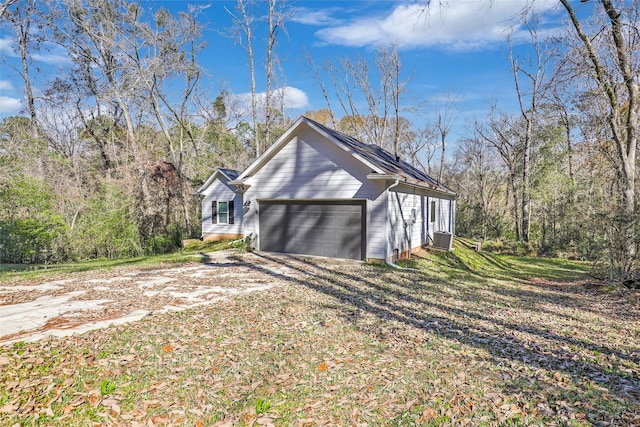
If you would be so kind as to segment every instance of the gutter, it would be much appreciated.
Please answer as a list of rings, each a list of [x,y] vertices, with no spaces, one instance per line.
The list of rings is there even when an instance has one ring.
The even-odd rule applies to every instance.
[[[385,181],[394,180],[397,182],[402,179],[402,182],[415,188],[426,190],[432,194],[438,196],[445,196],[444,198],[448,199],[448,200],[457,198],[457,193],[447,189],[438,188],[434,186],[427,184],[422,184],[418,182],[402,177],[397,176],[399,175],[370,173],[366,176],[370,180],[383,180]],[[395,182],[390,188],[396,186]]]
[[[389,216],[388,212],[389,208],[389,190],[396,187],[400,184],[400,179],[395,176],[395,182],[386,189],[387,197],[387,209],[386,207],[387,214],[387,218],[385,222],[385,229],[386,234],[387,244],[385,248],[385,263],[395,268],[402,269],[402,267],[398,266],[390,261],[390,258],[388,254],[389,246]]]

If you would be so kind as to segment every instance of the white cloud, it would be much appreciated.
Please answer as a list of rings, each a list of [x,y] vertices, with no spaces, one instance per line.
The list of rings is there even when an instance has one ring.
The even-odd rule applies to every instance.
[[[70,61],[69,57],[65,54],[61,54],[57,53],[48,52],[43,54],[39,53],[32,54],[32,58],[37,61],[49,64],[60,64],[69,63]]]
[[[13,46],[14,40],[10,37],[2,37],[4,38],[0,38],[0,53],[6,54],[9,55],[13,55],[14,53],[12,48]]]
[[[16,112],[20,109],[22,104],[20,99],[13,98],[4,96],[0,96],[0,113],[12,113]]]
[[[332,14],[333,9],[316,9],[318,10],[302,7],[298,7],[294,9],[292,16],[289,19],[290,21],[301,24],[317,26],[329,25],[338,23],[342,21],[333,17]]]
[[[7,80],[0,80],[0,90],[5,91],[10,91],[14,90],[14,88],[11,82]]]
[[[422,3],[413,3],[397,5],[387,16],[365,17],[357,18],[349,24],[325,28],[315,33],[324,43],[357,47],[385,45],[393,42],[402,48],[433,47],[447,47],[461,50],[479,48],[498,41],[503,41],[509,32],[513,30],[513,37],[516,41],[522,34],[518,19],[530,3],[530,0],[458,0],[451,2],[432,2],[428,8]],[[553,9],[558,2],[554,0],[539,0],[534,3],[535,12],[540,13]]]
[[[281,97],[279,96],[284,96],[284,107],[288,109],[295,109],[304,108],[309,105],[307,94],[303,91],[297,88],[289,86],[283,88],[276,91],[276,96]]]
[[[299,109],[307,107],[309,103],[307,94],[300,89],[289,86],[276,89],[272,92],[272,98],[271,102],[274,108],[279,109],[282,101],[285,109]],[[237,105],[241,116],[249,115],[251,110],[251,93],[243,93],[239,94],[231,95],[231,105]],[[266,99],[266,92],[256,93],[257,97],[257,106],[259,111],[264,111]]]
[[[41,44],[41,49],[31,54],[31,58],[36,61],[49,64],[65,64],[70,63],[70,59],[66,50],[57,44],[50,42],[45,42]],[[10,57],[16,58],[18,56],[14,50],[15,44],[15,40],[10,37],[0,38],[0,53]]]
[[[48,42],[42,43],[42,49],[32,55],[33,59],[37,61],[49,64],[67,64],[71,62],[67,50],[60,46],[54,43]]]

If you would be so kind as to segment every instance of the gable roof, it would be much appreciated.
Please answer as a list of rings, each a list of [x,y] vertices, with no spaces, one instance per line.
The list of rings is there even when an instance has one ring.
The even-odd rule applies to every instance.
[[[416,181],[424,183],[437,189],[451,191],[448,187],[403,160],[396,158],[390,153],[379,146],[374,144],[366,144],[337,130],[329,128],[324,125],[305,117],[310,123],[323,130],[341,143],[346,145],[363,157],[375,164],[386,173],[390,175],[399,175],[409,182]]]
[[[287,143],[294,132],[303,124],[323,135],[329,140],[372,169],[373,173],[367,176],[371,179],[397,179],[410,184],[428,188],[451,195],[456,195],[453,191],[443,184],[404,161],[396,158],[389,152],[374,144],[366,144],[341,132],[326,126],[302,115],[274,144],[257,159],[236,179],[232,180],[231,184],[240,184],[246,178],[258,170]]]
[[[236,170],[230,169],[219,168],[218,171],[219,171],[223,174],[229,179],[232,180],[237,178],[241,173],[241,172]]]
[[[236,179],[241,175],[240,171],[235,170],[231,169],[219,168],[214,171],[214,172],[196,192],[198,194],[200,194],[206,190],[216,178],[220,175],[224,176],[229,182]]]

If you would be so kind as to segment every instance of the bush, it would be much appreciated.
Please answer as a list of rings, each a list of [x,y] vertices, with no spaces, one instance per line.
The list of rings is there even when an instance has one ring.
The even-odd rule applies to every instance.
[[[97,258],[111,258],[140,256],[144,253],[138,228],[133,220],[134,215],[129,209],[133,204],[129,197],[125,195],[115,186],[105,185],[98,194],[88,201],[88,208],[78,216],[72,238],[72,243],[75,257],[80,259]]]
[[[53,211],[54,194],[45,181],[32,178],[19,176],[0,187],[0,262],[17,263],[42,263],[57,262],[65,259],[66,243],[68,236],[68,228],[65,224],[61,215]]]
[[[180,230],[176,227],[172,227],[169,231],[169,235],[157,235],[153,236],[146,241],[145,248],[145,252],[151,255],[169,253],[182,248],[182,238]]]

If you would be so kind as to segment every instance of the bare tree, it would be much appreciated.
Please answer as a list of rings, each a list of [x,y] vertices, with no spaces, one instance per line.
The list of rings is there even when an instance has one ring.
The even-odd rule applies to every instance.
[[[537,125],[538,105],[539,101],[544,95],[544,84],[545,72],[550,56],[545,55],[536,30],[536,17],[531,18],[533,22],[525,17],[524,22],[531,38],[531,44],[533,48],[533,53],[531,57],[520,60],[514,56],[510,37],[507,38],[510,53],[509,58],[517,95],[521,116],[525,123],[523,153],[522,159],[521,218],[522,218],[520,235],[523,241],[529,242],[530,238],[531,203],[530,184],[532,150],[534,133]],[[521,75],[526,81],[526,88],[521,84]]]
[[[365,142],[377,144],[390,151],[396,156],[401,155],[402,121],[401,114],[411,108],[402,104],[402,98],[406,91],[406,81],[401,80],[401,61],[395,45],[378,49],[374,60],[375,67],[361,57],[341,59],[337,65],[330,60],[318,68],[313,61],[309,61],[309,68],[327,103],[327,107],[332,110],[331,96],[345,115],[336,125]]]
[[[327,120],[326,124],[336,129],[338,123],[332,105],[330,94],[324,79],[324,73],[325,75],[324,67],[317,66],[312,56],[307,51],[305,54],[305,62],[307,66],[309,74],[310,74],[317,88],[322,95],[326,103],[327,109],[323,109],[327,112],[326,116]]]
[[[618,198],[620,211],[615,219],[619,229],[622,242],[620,265],[614,267],[617,276],[627,277],[632,274],[637,257],[637,244],[636,180],[640,103],[640,96],[637,49],[639,41],[638,26],[638,11],[640,3],[636,0],[614,4],[611,0],[598,0],[599,10],[602,14],[596,25],[585,27],[578,18],[573,6],[568,0],[559,0],[567,13],[573,29],[578,38],[577,48],[583,60],[579,67],[575,67],[576,78],[585,80],[592,83],[597,91],[599,100],[607,106],[606,120],[609,126],[610,138],[615,148],[608,157],[617,172],[619,191]]]
[[[126,3],[122,0],[113,1],[103,0],[92,1],[84,0],[66,0],[69,27],[61,29],[72,59],[77,66],[75,80],[94,93],[96,105],[103,104],[110,106],[113,117],[121,117],[125,125],[127,145],[135,149],[136,143],[134,118],[132,108],[132,94],[136,91],[137,71],[129,66],[134,53],[131,46],[135,44],[135,32],[131,31],[140,12],[139,5]]]
[[[480,229],[482,239],[486,241],[494,207],[498,192],[504,181],[502,170],[499,166],[495,146],[489,142],[474,130],[474,135],[466,139],[456,152],[456,159],[463,167],[467,179],[462,179],[460,184],[466,187],[464,191],[470,205],[480,207],[481,225]]]
[[[173,18],[167,10],[163,8],[157,11],[155,15],[156,28],[140,24],[139,31],[144,40],[141,46],[150,46],[154,47],[146,61],[142,61],[141,47],[136,47],[135,62],[139,72],[139,79],[146,88],[146,94],[157,122],[161,129],[169,148],[171,164],[175,167],[179,183],[178,190],[182,203],[182,213],[187,233],[191,234],[192,229],[189,210],[189,192],[184,170],[185,166],[186,145],[195,139],[189,106],[200,76],[200,69],[196,60],[198,49],[197,43],[201,33],[201,27],[197,19],[200,8],[190,7],[189,14],[183,14],[177,19]],[[162,84],[170,77],[182,77],[184,81],[184,88],[177,104],[173,103]]]
[[[457,111],[459,100],[457,96],[450,92],[448,92],[445,99],[443,101],[436,104],[435,111],[436,116],[434,126],[437,131],[440,141],[441,155],[438,176],[438,181],[442,181],[443,177],[445,161],[445,157],[446,139],[453,124],[457,117]]]
[[[17,0],[6,0],[1,4],[0,5],[0,18],[2,18],[6,12],[9,7],[10,6],[15,3],[17,3]]]
[[[476,123],[474,127],[474,133],[497,150],[507,170],[507,193],[505,200],[508,205],[511,198],[511,207],[513,214],[516,242],[521,240],[522,223],[520,205],[519,201],[520,187],[518,176],[522,162],[522,145],[519,137],[520,131],[516,120],[503,113],[498,112],[493,106],[492,110],[487,120],[487,125]]]
[[[24,85],[27,104],[27,110],[30,116],[32,133],[34,137],[38,137],[39,129],[37,122],[37,113],[32,85],[32,78],[30,75],[30,60],[32,52],[38,48],[33,46],[39,44],[39,36],[31,28],[32,23],[38,24],[39,10],[35,0],[25,0],[20,2],[7,1],[1,6],[1,10],[0,16],[6,15],[6,20],[10,22],[17,37],[18,48],[18,52],[21,62],[21,70],[16,70],[21,77]]]
[[[272,141],[272,126],[274,110],[274,89],[275,75],[278,61],[275,52],[276,43],[280,31],[284,29],[284,23],[287,17],[285,1],[267,0],[267,35],[265,39],[266,60],[265,58],[266,88],[262,105],[258,105],[260,96],[256,87],[255,42],[256,20],[256,0],[238,0],[236,7],[237,14],[227,10],[232,17],[236,26],[236,40],[245,50],[247,54],[251,84],[251,112],[254,135],[253,141],[257,156],[261,155]],[[264,113],[263,123],[264,129],[264,140],[259,129],[260,117],[262,108]],[[280,102],[283,102],[284,88],[281,94]]]
[[[283,26],[286,16],[285,12],[286,2],[283,0],[279,1],[275,0],[268,0],[268,25],[267,29],[268,33],[266,41],[266,58],[265,62],[266,76],[265,109],[265,145],[271,145],[272,134],[271,129],[273,108],[272,103],[272,86],[274,82],[275,74],[275,68],[277,64],[277,58],[274,52],[278,35]],[[280,96],[280,103],[284,107],[284,90],[282,90]]]
[[[260,144],[259,134],[257,130],[258,122],[258,114],[257,99],[258,95],[256,89],[256,74],[254,54],[254,21],[253,14],[254,0],[237,0],[236,9],[239,16],[227,9],[227,11],[232,17],[238,29],[236,32],[236,42],[243,47],[247,53],[250,78],[251,104],[251,113],[253,132],[253,142],[257,158],[262,152],[262,148]]]

